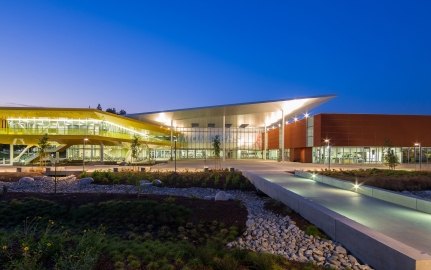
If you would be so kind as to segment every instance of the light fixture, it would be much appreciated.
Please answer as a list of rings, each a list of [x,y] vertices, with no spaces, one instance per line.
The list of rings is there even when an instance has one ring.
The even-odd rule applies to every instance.
[[[297,122],[298,120],[298,118],[296,117],[294,117],[294,122]]]
[[[304,116],[306,118],[310,117],[309,116],[309,113],[305,113]]]
[[[353,186],[355,190],[356,192],[360,186],[360,184],[358,184],[357,180],[355,180],[355,184]]]

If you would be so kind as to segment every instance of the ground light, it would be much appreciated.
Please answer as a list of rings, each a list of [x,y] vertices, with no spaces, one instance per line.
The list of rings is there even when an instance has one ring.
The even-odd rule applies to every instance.
[[[356,192],[357,192],[361,185],[362,184],[358,183],[357,179],[355,179],[355,184],[353,186]]]

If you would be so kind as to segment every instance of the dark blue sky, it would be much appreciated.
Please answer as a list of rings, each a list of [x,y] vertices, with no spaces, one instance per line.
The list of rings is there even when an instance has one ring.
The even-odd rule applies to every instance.
[[[14,103],[42,106],[79,107],[97,106],[123,108],[130,112],[138,112],[316,95],[336,94],[337,98],[316,110],[327,112],[431,114],[431,15],[431,1],[253,1],[42,1],[22,1],[0,0],[0,106]]]

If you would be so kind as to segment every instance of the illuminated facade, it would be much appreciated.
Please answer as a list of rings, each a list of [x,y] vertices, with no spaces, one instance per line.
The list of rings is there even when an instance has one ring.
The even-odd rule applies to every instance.
[[[175,154],[177,159],[208,159],[215,158],[213,140],[218,137],[220,141],[222,159],[266,159],[305,162],[343,164],[382,163],[388,144],[402,163],[431,162],[431,116],[327,114],[309,115],[309,111],[320,104],[329,100],[334,96],[322,96],[216,106],[133,114],[125,117],[93,109],[41,108],[0,108],[0,165],[25,165],[39,162],[38,141],[46,134],[49,140],[47,161],[56,157],[65,163],[78,164],[87,161],[103,163],[132,162],[151,162],[172,159]],[[131,141],[137,137],[140,143],[138,157],[131,159]],[[329,139],[329,145],[324,140]]]
[[[286,160],[302,162],[341,164],[368,164],[383,163],[388,150],[392,151],[398,158],[400,163],[407,163],[420,164],[431,163],[431,116],[421,115],[394,115],[360,114],[319,114],[285,123],[284,148],[288,153]],[[279,158],[280,140],[280,129],[277,125],[269,130],[269,151],[274,152],[273,159]]]
[[[49,139],[50,146],[46,151],[51,154],[46,159],[56,156],[62,160],[83,160],[104,162],[109,161],[121,161],[130,159],[130,143],[134,136],[138,136],[144,149],[140,153],[140,161],[149,158],[156,149],[170,147],[170,131],[153,124],[144,123],[128,118],[92,109],[34,108],[0,108],[0,165],[29,164],[39,160],[38,145],[40,138],[46,134]]]
[[[0,165],[24,165],[39,162],[38,142],[46,133],[50,145],[46,159],[51,160],[56,157],[65,162],[78,163],[83,161],[112,162],[131,161],[131,143],[136,135],[141,145],[138,157],[133,162],[142,162],[158,160],[169,160],[176,154],[177,159],[207,159],[214,157],[213,144],[214,138],[219,137],[221,144],[221,158],[226,159],[260,159],[270,157],[266,135],[268,126],[278,121],[299,115],[328,100],[333,96],[324,96],[237,104],[148,113],[134,114],[125,117],[93,109],[41,108],[0,108]]]

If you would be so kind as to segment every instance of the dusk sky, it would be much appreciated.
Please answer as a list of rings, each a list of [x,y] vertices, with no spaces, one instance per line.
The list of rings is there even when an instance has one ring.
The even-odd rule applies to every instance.
[[[390,113],[401,114],[431,114],[431,1],[246,1],[42,1],[1,0],[0,5],[0,107],[21,104],[34,106],[79,107],[97,106],[122,108],[131,113],[160,110],[331,94],[338,95],[335,99],[312,112]]]

